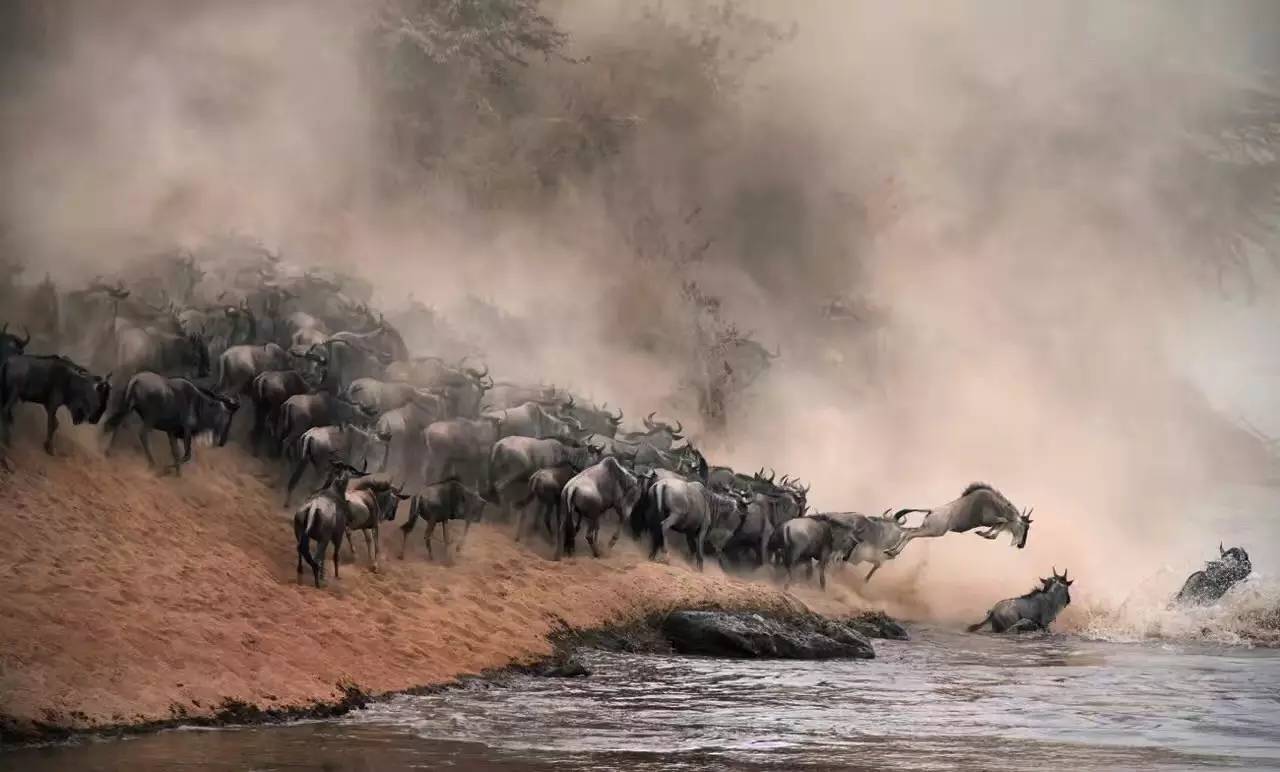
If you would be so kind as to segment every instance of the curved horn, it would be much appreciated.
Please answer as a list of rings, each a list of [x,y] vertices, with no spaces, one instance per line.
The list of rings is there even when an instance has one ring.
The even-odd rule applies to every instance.
[[[770,473],[768,479],[768,481],[771,485],[774,484],[774,479],[776,475],[776,471],[772,468],[770,468]]]
[[[0,327],[0,335],[5,334],[8,328],[8,322],[6,321]]]
[[[1056,565],[1051,567],[1052,574],[1051,575],[1054,579],[1058,578],[1058,574],[1056,570]]]
[[[788,483],[789,475],[785,473],[779,484],[785,487]]]
[[[617,416],[615,417],[608,415],[608,420],[612,423],[616,425],[621,423],[623,418],[623,411],[619,408],[617,412]]]
[[[31,336],[28,328],[24,325],[23,329],[25,337],[20,343],[21,347],[25,347],[30,342]]]
[[[1220,555],[1221,556],[1225,556],[1225,550],[1222,542],[1220,541],[1219,547]]]
[[[646,428],[652,430],[654,427],[653,418],[655,414],[656,416],[656,411],[649,413],[643,420],[643,423]]]
[[[677,426],[675,428],[672,432],[674,434],[680,434],[683,430],[682,422],[678,419],[676,419]],[[670,427],[668,424],[668,430]]]

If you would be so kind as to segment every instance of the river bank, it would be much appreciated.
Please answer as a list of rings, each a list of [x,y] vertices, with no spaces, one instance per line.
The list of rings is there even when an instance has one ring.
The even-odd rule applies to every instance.
[[[427,561],[419,533],[414,533],[405,561],[396,560],[400,530],[385,528],[382,572],[371,572],[362,545],[356,563],[344,562],[340,578],[322,590],[296,583],[290,511],[282,509],[274,481],[238,450],[201,448],[181,479],[158,477],[130,452],[109,460],[88,446],[70,445],[55,460],[21,446],[11,455],[14,471],[0,478],[0,521],[8,537],[0,543],[0,725],[6,740],[50,738],[76,732],[149,730],[177,724],[239,723],[338,714],[377,696],[441,686],[466,676],[534,662],[553,653],[556,632],[599,630],[635,622],[675,608],[713,608],[789,613],[811,610],[841,616],[859,609],[833,597],[786,594],[772,585],[648,561],[624,540],[608,558],[548,562],[537,548],[516,544],[504,526],[484,524],[474,528],[454,566]]]

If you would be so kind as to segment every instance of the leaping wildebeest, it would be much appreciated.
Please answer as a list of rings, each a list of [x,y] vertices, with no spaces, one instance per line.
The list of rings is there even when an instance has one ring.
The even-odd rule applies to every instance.
[[[563,488],[561,505],[557,519],[554,559],[559,560],[563,553],[567,520],[573,519],[575,531],[580,529],[583,518],[589,522],[586,537],[594,557],[600,557],[597,541],[601,518],[605,512],[612,509],[618,514],[618,527],[608,544],[612,548],[620,536],[623,528],[641,494],[640,481],[613,458],[607,458],[575,475]]]
[[[183,378],[167,378],[152,372],[143,372],[135,375],[129,381],[119,407],[106,421],[104,428],[110,435],[107,452],[113,447],[121,424],[131,412],[136,412],[142,422],[139,438],[149,463],[156,466],[148,444],[148,433],[152,430],[164,431],[168,436],[175,474],[180,474],[181,465],[192,458],[192,437],[205,432],[214,432],[219,446],[225,445],[232,419],[240,404],[236,400],[206,390]],[[182,459],[178,457],[176,441],[180,437],[186,446]]]
[[[1068,588],[1075,582],[1068,579],[1066,569],[1060,577],[1054,568],[1050,579],[1041,579],[1041,586],[1019,597],[1002,600],[995,604],[982,621],[967,628],[968,632],[976,632],[989,623],[994,633],[1011,632],[1015,633],[1041,630],[1047,632],[1055,618],[1071,601]]]
[[[918,527],[904,529],[903,539],[889,551],[890,557],[896,557],[911,540],[922,537],[940,537],[949,532],[965,532],[978,528],[986,528],[976,534],[987,539],[994,539],[1003,531],[1011,535],[1011,545],[1020,549],[1025,547],[1029,531],[1031,510],[1021,512],[1001,493],[986,483],[976,482],[966,487],[958,498],[935,509],[900,510],[926,513],[922,524]]]
[[[7,358],[0,365],[0,425],[7,445],[11,439],[14,406],[20,401],[41,404],[45,408],[47,429],[43,448],[49,455],[53,455],[53,438],[58,425],[57,410],[66,405],[74,424],[98,423],[106,409],[110,393],[109,374],[105,379],[95,376],[70,360],[60,356],[42,356],[19,354]]]
[[[838,512],[826,513],[828,517],[846,523],[851,529],[852,540],[842,557],[844,561],[852,565],[864,562],[872,563],[872,567],[863,581],[869,581],[883,563],[896,557],[896,553],[890,555],[890,550],[901,542],[904,532],[902,521],[912,510],[901,510],[891,515],[887,512],[881,516],[869,516],[854,512]]]

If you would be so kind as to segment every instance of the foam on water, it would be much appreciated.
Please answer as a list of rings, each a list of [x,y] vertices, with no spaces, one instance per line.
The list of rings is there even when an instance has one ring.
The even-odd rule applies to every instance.
[[[1280,647],[1280,582],[1275,577],[1255,574],[1229,590],[1217,603],[1206,606],[1187,606],[1171,604],[1169,591],[1171,572],[1163,572],[1137,588],[1118,604],[1095,603],[1072,615],[1065,626],[1068,631],[1089,639],[1117,642],[1135,642],[1151,640],[1208,642],[1225,645]]]

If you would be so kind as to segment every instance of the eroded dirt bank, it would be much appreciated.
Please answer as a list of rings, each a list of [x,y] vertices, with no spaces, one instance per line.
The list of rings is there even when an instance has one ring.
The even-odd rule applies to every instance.
[[[796,599],[768,585],[648,562],[624,539],[611,557],[599,561],[581,557],[556,564],[544,559],[540,549],[514,544],[505,526],[485,524],[473,529],[460,560],[453,567],[427,562],[419,528],[411,539],[407,559],[398,561],[399,528],[384,528],[383,572],[371,573],[361,539],[355,565],[344,562],[341,579],[322,590],[296,584],[291,519],[264,467],[237,450],[200,448],[181,480],[156,477],[132,451],[106,460],[83,444],[64,443],[61,458],[50,459],[24,443],[11,454],[14,471],[0,476],[0,712],[10,733],[42,725],[79,729],[213,715],[231,700],[269,710],[342,700],[343,685],[374,694],[434,684],[549,653],[547,635],[563,625],[586,629],[685,605],[717,604],[729,608],[796,608]],[[806,594],[803,600],[818,611],[849,611],[851,607]]]

